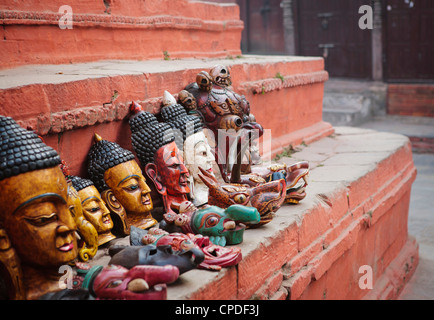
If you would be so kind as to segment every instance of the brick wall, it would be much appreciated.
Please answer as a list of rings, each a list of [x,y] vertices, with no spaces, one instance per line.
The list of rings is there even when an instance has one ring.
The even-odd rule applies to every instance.
[[[389,84],[388,87],[387,108],[388,114],[399,115],[417,116],[434,117],[434,84]]]

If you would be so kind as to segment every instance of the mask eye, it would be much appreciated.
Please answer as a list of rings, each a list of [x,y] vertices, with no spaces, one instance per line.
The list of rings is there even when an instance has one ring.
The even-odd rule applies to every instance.
[[[244,194],[239,194],[234,197],[234,201],[239,204],[242,204],[246,202],[247,198],[248,197]]]
[[[52,213],[52,214],[44,216],[42,216],[34,218],[25,218],[28,222],[36,226],[43,226],[53,222],[56,222],[58,219],[58,217],[56,213]]]
[[[75,209],[75,205],[74,207],[73,205],[69,207],[69,210],[74,218],[76,216]]]
[[[129,192],[133,192],[139,188],[139,185],[137,184],[134,184],[127,186],[123,189]]]
[[[110,282],[107,287],[108,288],[113,288],[117,287],[122,284],[122,280],[115,280],[111,282]]]
[[[212,227],[216,226],[219,222],[220,219],[219,218],[215,216],[210,216],[212,217],[208,217],[205,223],[205,227],[209,228]]]

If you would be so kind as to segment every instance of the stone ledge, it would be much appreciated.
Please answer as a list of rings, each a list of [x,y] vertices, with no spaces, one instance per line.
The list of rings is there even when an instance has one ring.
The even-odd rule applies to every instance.
[[[105,139],[115,141],[125,148],[132,150],[128,122],[129,105],[133,100],[141,104],[147,112],[159,113],[163,92],[167,90],[175,95],[187,85],[195,81],[198,71],[207,70],[217,64],[223,64],[230,67],[235,91],[244,94],[250,102],[252,112],[265,129],[272,129],[272,153],[275,154],[291,144],[314,141],[333,132],[331,125],[322,121],[322,108],[323,86],[327,76],[322,58],[306,57],[248,55],[234,59],[188,59],[149,61],[109,61],[62,65],[35,65],[0,71],[0,96],[1,114],[13,117],[20,125],[41,135],[49,145],[58,151],[63,159],[69,163],[72,174],[86,177],[84,165],[94,132],[100,132]],[[278,73],[287,79],[286,85],[267,89],[264,93],[257,94],[252,90],[258,82],[275,78]]]
[[[0,18],[2,45],[0,53],[0,68],[9,68],[21,65],[36,64],[54,64],[86,62],[108,59],[161,59],[166,56],[173,58],[200,58],[236,56],[241,54],[240,45],[243,22],[240,18],[239,7],[234,4],[221,4],[202,1],[180,0],[176,1],[162,0],[154,0],[150,3],[136,0],[112,1],[85,1],[71,0],[67,2],[68,10],[66,16],[64,10],[59,11],[64,2],[57,0],[50,1],[42,0],[35,2],[19,2],[7,0],[0,3]],[[61,28],[61,23],[69,22],[67,28]]]
[[[402,261],[417,256],[413,242],[408,242],[407,234],[408,203],[411,185],[415,178],[416,170],[413,164],[409,139],[400,135],[376,132],[371,130],[337,127],[335,136],[324,138],[305,147],[290,158],[283,158],[279,161],[292,163],[301,159],[311,161],[311,182],[308,188],[308,196],[298,205],[286,205],[279,210],[272,222],[260,228],[246,231],[243,243],[238,246],[242,249],[243,259],[237,266],[216,273],[199,270],[188,271],[179,281],[169,287],[168,299],[361,299],[369,293],[358,287],[359,266],[370,265],[373,270],[374,292],[384,292],[384,280],[398,262],[391,263],[396,259]],[[400,283],[399,290],[404,283],[405,273],[395,272],[394,283]],[[413,259],[412,269],[416,267],[418,259]],[[413,243],[410,250],[405,243]],[[395,292],[387,297],[397,297]]]

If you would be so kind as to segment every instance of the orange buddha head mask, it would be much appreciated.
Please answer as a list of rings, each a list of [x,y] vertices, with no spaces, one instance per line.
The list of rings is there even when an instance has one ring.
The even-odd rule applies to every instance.
[[[56,151],[43,143],[37,135],[18,126],[12,118],[0,116],[0,190],[0,204],[1,208],[0,217],[0,229],[4,230],[12,246],[15,250],[23,263],[37,267],[45,267],[52,268],[68,263],[77,257],[77,240],[75,234],[76,226],[67,204],[67,182],[59,166],[60,158]]]
[[[129,224],[144,229],[154,226],[158,222],[152,217],[151,212],[153,205],[150,194],[151,190],[147,184],[140,168],[135,160],[134,154],[128,150],[122,148],[116,143],[104,140],[100,136],[95,135],[96,142],[91,148],[89,155],[88,171],[91,179],[94,183],[96,188],[100,191],[103,196],[109,189],[112,194],[106,197],[106,202],[110,208],[110,203],[114,200],[118,201],[126,211],[127,217]]]

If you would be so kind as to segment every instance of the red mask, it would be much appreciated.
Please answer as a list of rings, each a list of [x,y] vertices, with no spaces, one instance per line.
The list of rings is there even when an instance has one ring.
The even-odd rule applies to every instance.
[[[156,165],[161,184],[166,188],[167,194],[172,196],[189,194],[190,190],[187,179],[189,174],[175,142],[171,142],[158,150],[155,155],[155,165]]]

